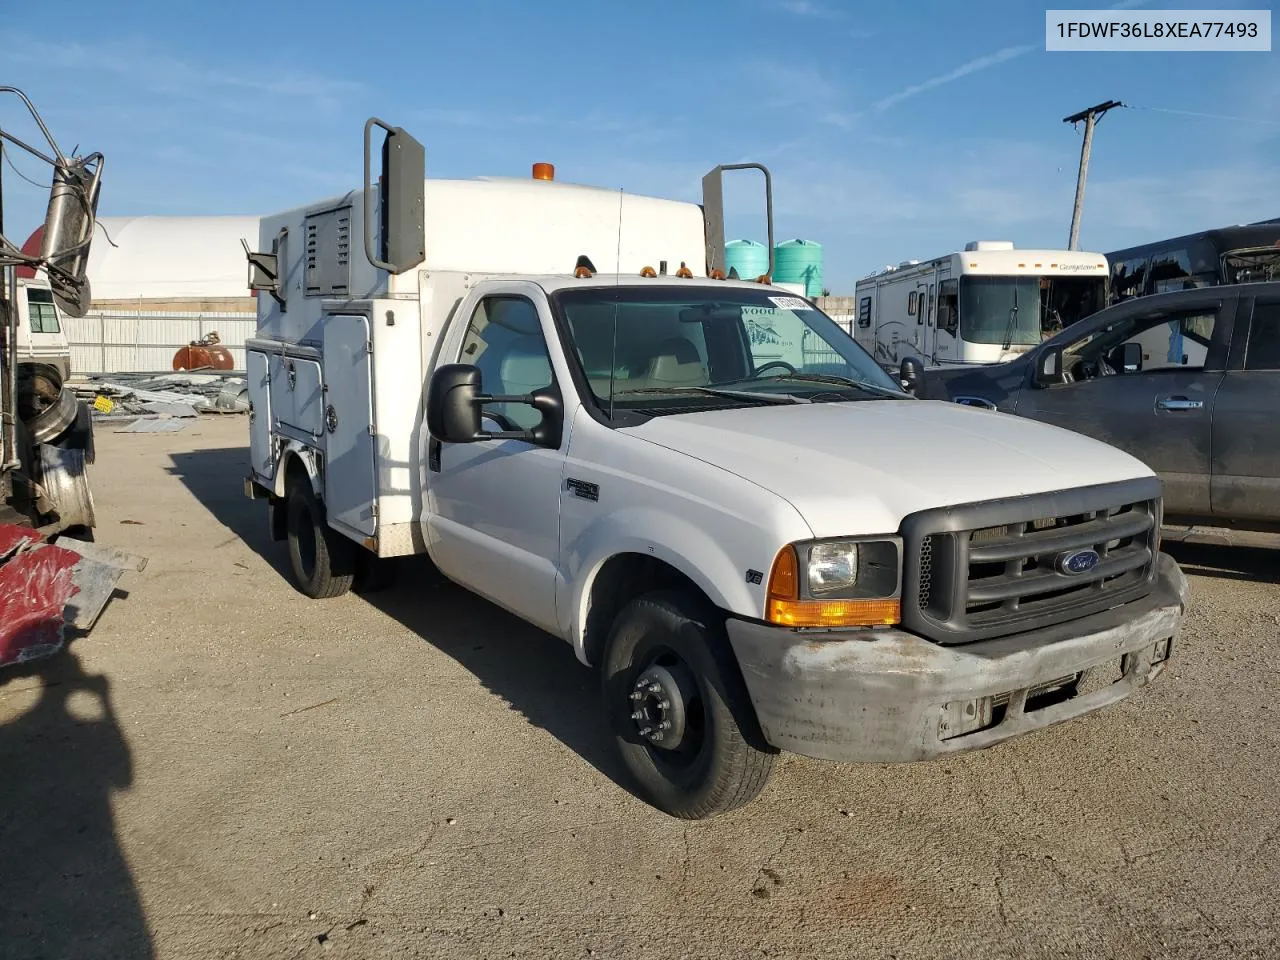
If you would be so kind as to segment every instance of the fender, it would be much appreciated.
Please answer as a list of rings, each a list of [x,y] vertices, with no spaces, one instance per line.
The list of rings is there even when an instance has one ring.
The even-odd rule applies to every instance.
[[[760,618],[764,605],[764,585],[748,583],[743,572],[749,567],[768,571],[775,556],[732,556],[724,545],[686,519],[647,506],[618,509],[590,524],[573,543],[563,545],[562,552],[565,561],[557,575],[559,618],[580,662],[588,663],[585,647],[585,626],[590,593],[604,565],[613,557],[623,554],[650,556],[669,564],[693,582],[718,608],[741,616]]]
[[[323,500],[323,487],[320,471],[319,459],[315,450],[297,440],[280,438],[276,441],[280,446],[277,458],[277,466],[273,480],[272,492],[275,497],[283,499],[286,494],[285,486],[290,464],[295,459],[301,463],[317,499]]]

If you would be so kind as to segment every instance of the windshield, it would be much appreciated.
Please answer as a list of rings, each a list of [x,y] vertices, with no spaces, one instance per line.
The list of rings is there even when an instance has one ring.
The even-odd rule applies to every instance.
[[[972,343],[1028,345],[1041,342],[1040,284],[1039,277],[962,276],[959,285],[959,318],[961,339]]]
[[[647,415],[783,402],[881,399],[886,396],[905,398],[906,394],[844,330],[802,298],[736,288],[598,287],[560,291],[553,298],[597,406],[610,416],[637,410]]]

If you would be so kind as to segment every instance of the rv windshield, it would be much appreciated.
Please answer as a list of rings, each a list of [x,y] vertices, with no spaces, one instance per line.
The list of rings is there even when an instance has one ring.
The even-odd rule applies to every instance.
[[[906,396],[901,389],[844,330],[802,298],[732,287],[695,287],[597,287],[561,291],[552,298],[597,407],[619,420],[629,412],[648,416],[775,403],[850,401]]]
[[[1041,342],[1040,282],[1038,277],[978,276],[962,276],[959,285],[959,322],[961,339],[972,343],[991,344],[1032,345]]]

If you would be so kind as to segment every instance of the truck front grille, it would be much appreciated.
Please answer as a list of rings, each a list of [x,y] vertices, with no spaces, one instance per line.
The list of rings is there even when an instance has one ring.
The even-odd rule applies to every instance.
[[[1032,630],[1083,616],[1136,599],[1150,590],[1154,580],[1161,511],[1159,483],[1152,479],[935,510],[911,516],[904,523],[904,625],[940,643],[956,644]]]

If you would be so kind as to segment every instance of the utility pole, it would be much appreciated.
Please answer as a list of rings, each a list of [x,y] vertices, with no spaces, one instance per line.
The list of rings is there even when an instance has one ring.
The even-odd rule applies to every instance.
[[[1094,127],[1097,120],[1111,109],[1124,106],[1121,101],[1109,100],[1064,118],[1063,122],[1074,125],[1083,120],[1085,126],[1068,247],[1069,250],[1078,250],[1079,227]]]

